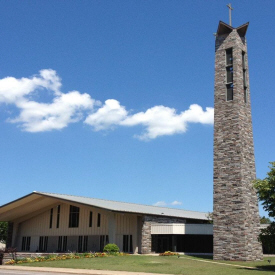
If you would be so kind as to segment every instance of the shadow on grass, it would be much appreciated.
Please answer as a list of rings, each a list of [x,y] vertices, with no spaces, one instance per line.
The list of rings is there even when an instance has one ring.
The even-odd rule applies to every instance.
[[[213,256],[211,255],[190,255],[186,254],[183,256],[187,256],[200,259],[204,259],[213,260]]]
[[[267,264],[265,265],[258,265],[252,266],[242,267],[244,268],[240,267],[237,269],[242,269],[246,270],[257,271],[261,270],[262,271],[266,271],[270,272],[271,271],[275,272],[275,265],[273,264]],[[213,260],[213,256],[211,255],[187,255],[187,254],[183,256],[188,256],[194,258],[202,260]],[[232,264],[232,266],[234,266],[234,262],[232,262],[228,261],[227,264]],[[239,264],[239,265],[243,265],[242,264],[241,262],[237,264]]]
[[[273,271],[274,273],[275,269],[275,265],[260,265],[253,267],[256,269],[252,269],[248,267],[246,269],[245,267],[241,268],[240,267],[237,269],[244,270],[250,270],[251,272],[254,271],[259,271],[259,270],[263,272],[268,272]]]
[[[262,269],[264,271],[275,271],[275,265],[258,265],[260,266],[256,266],[256,268]]]

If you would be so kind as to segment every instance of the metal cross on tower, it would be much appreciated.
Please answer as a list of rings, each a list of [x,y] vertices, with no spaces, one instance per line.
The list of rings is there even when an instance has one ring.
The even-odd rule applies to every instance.
[[[231,12],[233,9],[231,6],[230,2],[227,6],[229,9],[229,25],[232,26]]]

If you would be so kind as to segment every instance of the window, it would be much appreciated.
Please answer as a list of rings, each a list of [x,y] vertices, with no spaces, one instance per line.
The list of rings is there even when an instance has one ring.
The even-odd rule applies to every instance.
[[[232,65],[233,67],[233,57],[232,48],[228,49],[226,51],[226,65]]]
[[[93,221],[93,213],[94,212],[90,211],[89,222],[89,227],[92,227]]]
[[[83,251],[88,251],[88,236],[84,236],[83,243]]]
[[[100,227],[101,223],[101,215],[102,214],[98,213],[97,222],[97,227]]]
[[[50,213],[50,221],[49,228],[52,228],[53,212],[53,208],[51,208]]]
[[[245,86],[244,91],[244,102],[247,103],[247,89]]]
[[[22,241],[21,250],[24,251],[30,251],[30,247],[31,237],[22,237]]]
[[[227,101],[232,101],[233,99],[233,84],[228,84],[227,87]]]
[[[123,235],[123,252],[127,252],[132,253],[133,251],[132,239],[132,235]]]
[[[62,236],[59,236],[58,239],[58,247],[57,251],[61,251],[62,249]]]
[[[246,70],[243,70],[243,86],[246,87],[247,87],[246,78]]]
[[[60,214],[60,205],[58,205],[57,210],[57,217],[56,228],[59,228]]]
[[[109,239],[108,235],[100,235],[100,251],[103,251],[104,246],[109,243]]]
[[[58,252],[65,251],[67,250],[67,236],[59,236],[58,241]]]
[[[67,249],[67,236],[63,236],[63,251],[66,251]]]
[[[75,228],[79,226],[79,209],[80,211],[79,207],[74,206],[70,205],[69,223],[69,228]]]
[[[232,83],[233,81],[233,68],[234,67],[230,66],[226,68],[227,74],[227,83]]]
[[[244,97],[244,101],[246,104],[247,100],[247,75],[246,60],[246,53],[244,52],[242,52],[242,59],[243,75],[243,83]]]
[[[39,241],[39,252],[43,252],[47,251],[48,241],[48,236],[40,236]]]
[[[88,236],[79,236],[78,241],[78,252],[85,252],[87,251],[88,241]]]
[[[226,92],[226,100],[228,101],[232,101],[233,99],[233,52],[232,48],[226,50]]]
[[[243,69],[246,69],[245,54],[244,50],[242,53],[242,61]]]
[[[78,241],[78,252],[82,252],[83,250],[82,251],[83,243],[83,236],[79,236]]]

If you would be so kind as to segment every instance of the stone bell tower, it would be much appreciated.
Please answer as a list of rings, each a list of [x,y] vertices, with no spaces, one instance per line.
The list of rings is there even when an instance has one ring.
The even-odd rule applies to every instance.
[[[252,186],[252,181],[256,178],[254,152],[251,113],[249,78],[246,40],[245,36],[248,27],[248,23],[236,28],[220,21],[216,35],[215,48],[215,100],[214,107],[215,111],[214,120],[214,210],[213,214],[214,256],[214,260],[242,260],[246,261],[262,259],[262,248],[257,239],[260,225],[259,220],[258,204],[256,193]]]

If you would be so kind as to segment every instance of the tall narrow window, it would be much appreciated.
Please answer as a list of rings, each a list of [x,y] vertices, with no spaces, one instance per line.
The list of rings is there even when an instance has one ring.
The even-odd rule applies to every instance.
[[[22,241],[21,250],[24,251],[30,251],[30,247],[31,237],[22,237]]]
[[[227,96],[226,94],[227,98],[227,101],[229,101],[233,100],[233,84],[228,84],[227,87]]]
[[[128,252],[129,238],[129,236],[127,235],[123,235],[123,252]]]
[[[226,95],[226,100],[229,101],[233,100],[233,53],[232,48],[226,50],[226,88],[227,92]]]
[[[53,214],[53,208],[51,208],[50,213],[50,221],[49,228],[52,228]]]
[[[93,213],[94,212],[90,211],[89,220],[89,227],[92,227],[93,221]]]
[[[242,58],[243,74],[243,83],[244,97],[244,101],[246,104],[247,100],[247,71],[246,60],[246,56],[245,52],[242,52]]]
[[[43,252],[47,251],[48,241],[48,236],[40,236],[39,241],[39,252]]]
[[[57,249],[58,252],[62,251],[62,236],[59,236],[58,239],[58,251]]]
[[[230,66],[226,68],[227,72],[227,83],[232,83],[233,81],[233,68],[234,67]]]
[[[132,253],[133,251],[132,236],[133,235],[123,235],[123,252],[127,252]]]
[[[104,246],[109,243],[109,236],[107,235],[100,235],[100,251],[103,251]]]
[[[66,251],[67,249],[67,236],[63,236],[63,251]]]
[[[232,48],[230,48],[226,50],[226,65],[233,65],[233,59]]]
[[[79,207],[74,206],[70,205],[69,223],[69,227],[72,228],[78,227],[79,225]]]
[[[65,251],[67,250],[67,236],[59,236],[58,239],[58,252]]]
[[[40,237],[39,240],[39,252],[43,252],[44,250],[44,237]]]
[[[79,236],[78,241],[78,252],[83,252],[83,236]]]
[[[101,225],[101,215],[102,214],[98,213],[97,222],[97,227],[100,227]]]
[[[85,252],[87,251],[88,243],[88,236],[79,236],[78,239],[78,252]]]
[[[60,205],[58,205],[57,210],[57,217],[56,228],[59,228],[60,214]]]
[[[31,237],[26,237],[26,251],[30,251],[30,247]]]
[[[88,249],[88,236],[84,236],[83,245],[83,250],[84,252],[88,251],[87,247]]]
[[[44,251],[47,251],[48,243],[48,236],[45,236],[44,239]]]

